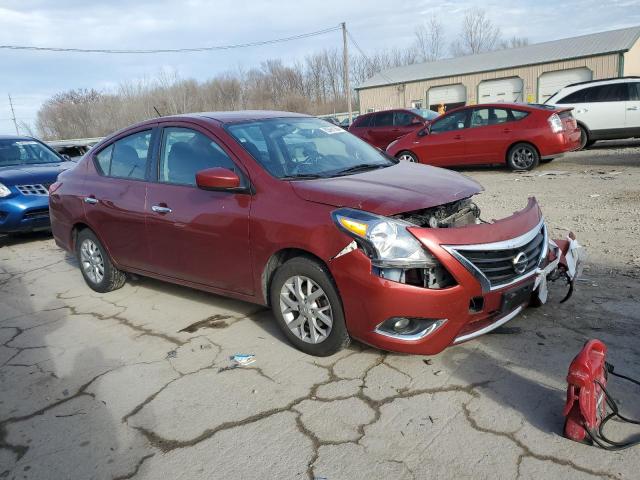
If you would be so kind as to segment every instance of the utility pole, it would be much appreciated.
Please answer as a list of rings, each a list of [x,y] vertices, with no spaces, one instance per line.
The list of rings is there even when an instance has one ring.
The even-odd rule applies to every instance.
[[[353,117],[352,108],[351,91],[350,84],[349,65],[348,46],[347,37],[346,22],[341,23],[343,38],[343,66],[344,84],[346,92],[347,101],[348,105],[349,123],[351,125]]]
[[[19,131],[18,125],[16,119],[14,109],[12,102],[12,99],[10,94],[8,94],[9,102],[11,110],[12,115],[12,119],[15,127],[16,133],[18,135],[20,134]]]

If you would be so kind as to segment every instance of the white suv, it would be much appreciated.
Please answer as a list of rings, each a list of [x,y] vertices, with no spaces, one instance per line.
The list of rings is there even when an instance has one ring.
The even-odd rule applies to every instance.
[[[591,145],[597,140],[618,139],[634,137],[640,137],[640,77],[623,77],[614,79],[599,80],[577,83],[566,86],[549,98],[545,103],[563,106],[574,106],[573,113],[581,130],[581,148]]]

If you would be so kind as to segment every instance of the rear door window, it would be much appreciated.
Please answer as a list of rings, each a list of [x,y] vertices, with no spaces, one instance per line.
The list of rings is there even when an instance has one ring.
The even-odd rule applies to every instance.
[[[385,127],[393,125],[394,117],[394,112],[382,112],[376,114],[372,122],[372,126],[379,127]]]
[[[102,174],[108,176],[122,178],[141,180],[145,179],[150,149],[152,134],[151,130],[139,132],[120,139],[98,153],[95,158],[98,167]]]
[[[501,124],[510,121],[514,119],[510,112],[506,109],[502,108],[493,108],[477,108],[472,110],[470,126],[473,128],[478,127]]]
[[[411,125],[415,121],[419,121],[418,117],[411,113],[402,111],[397,111],[394,115],[394,126],[407,126]]]

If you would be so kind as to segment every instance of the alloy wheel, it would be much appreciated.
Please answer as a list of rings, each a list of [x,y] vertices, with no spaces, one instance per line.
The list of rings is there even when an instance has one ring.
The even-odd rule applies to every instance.
[[[514,166],[518,169],[526,170],[531,168],[534,163],[535,159],[535,153],[530,147],[522,146],[515,150],[512,154],[512,162]]]
[[[416,162],[415,158],[411,155],[407,153],[403,153],[397,158],[401,161],[405,161],[413,163],[417,163]]]
[[[306,276],[296,275],[285,281],[280,292],[280,307],[285,323],[294,335],[306,343],[317,344],[323,342],[331,333],[333,322],[333,314],[331,305],[328,297],[324,290],[314,281]]]
[[[104,278],[105,267],[104,263],[104,259],[98,245],[90,239],[86,239],[81,243],[80,253],[82,269],[88,278],[95,284],[100,284]]]

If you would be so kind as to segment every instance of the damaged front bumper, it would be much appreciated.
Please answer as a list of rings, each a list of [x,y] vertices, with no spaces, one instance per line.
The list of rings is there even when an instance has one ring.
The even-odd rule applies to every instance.
[[[361,249],[350,250],[334,258],[329,265],[342,297],[348,329],[351,335],[361,341],[386,350],[420,354],[436,354],[450,345],[464,342],[495,329],[518,315],[533,299],[540,303],[546,303],[548,284],[561,278],[567,279],[571,293],[573,284],[580,271],[585,252],[572,235],[565,240],[549,240],[540,210],[534,199],[530,199],[526,208],[505,219],[488,223],[452,228],[436,228],[410,227],[410,231],[453,277],[454,284],[445,288],[433,289],[386,279],[376,273],[369,259]],[[408,335],[396,334],[388,328],[389,321],[412,321],[419,327]]]

